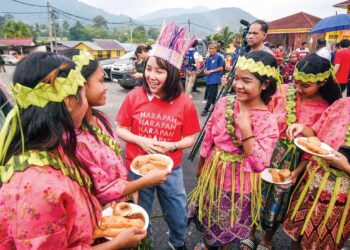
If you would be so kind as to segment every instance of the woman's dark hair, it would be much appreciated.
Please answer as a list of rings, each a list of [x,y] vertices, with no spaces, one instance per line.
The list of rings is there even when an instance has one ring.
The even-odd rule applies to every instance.
[[[90,59],[89,64],[83,66],[81,73],[86,80],[87,81],[96,71],[99,66],[99,64],[98,60],[91,60]],[[113,130],[111,125],[102,112],[98,110],[91,107],[92,109],[92,114],[98,118],[102,123],[110,135],[113,136]],[[66,49],[68,50],[64,50],[60,53],[68,57],[69,58],[73,58],[73,56],[77,55],[81,52],[77,49]],[[87,127],[89,130],[95,137],[97,140],[97,137],[90,124],[88,121],[86,116],[85,115],[83,122],[83,126]]]
[[[57,153],[59,146],[71,162],[75,164],[80,174],[82,169],[88,174],[87,168],[80,162],[76,156],[77,139],[73,121],[69,113],[66,108],[64,101],[60,102],[50,102],[43,108],[37,107],[32,105],[25,109],[20,109],[20,118],[24,136],[24,151],[33,150],[53,152]],[[47,52],[36,52],[22,59],[17,65],[14,73],[13,82],[18,83],[29,88],[33,88],[40,82],[46,82],[49,84],[53,84],[56,77],[67,77],[70,70],[75,68],[75,64],[68,58],[64,56]],[[17,155],[22,153],[22,146],[21,131],[17,129],[6,156],[5,162],[9,160],[13,155]],[[81,87],[74,98],[81,102]],[[97,220],[94,212],[90,211],[91,220]],[[83,183],[87,190],[88,186],[83,177]],[[67,67],[62,67],[65,63]]]
[[[326,59],[317,55],[316,53],[313,53],[306,56],[302,59],[296,64],[296,68],[301,72],[303,72],[307,74],[315,74],[322,73],[328,71],[331,67],[331,63]],[[341,97],[341,93],[340,89],[338,85],[334,83],[333,78],[331,75],[326,81],[326,83],[322,86],[320,86],[319,91],[323,99],[324,99],[330,104],[331,104],[335,101]],[[320,83],[319,81],[318,84]]]
[[[165,82],[161,90],[164,94],[161,99],[168,102],[171,102],[179,96],[182,92],[182,86],[180,82],[180,74],[178,69],[160,57],[154,56],[159,67],[166,70],[167,72],[167,77]],[[143,76],[143,87],[148,94],[151,94],[150,90],[145,77],[146,73]],[[150,57],[146,60],[145,64],[145,68],[146,68],[148,61]]]
[[[149,45],[143,44],[139,44],[141,45],[138,45],[135,51],[135,55],[137,58],[137,55],[142,53],[144,51],[148,52],[148,51],[152,49],[153,48]]]
[[[266,104],[271,100],[271,96],[276,93],[277,86],[277,82],[275,78],[266,76],[267,75],[261,75],[257,73],[252,73],[260,82],[262,84],[267,81],[269,81],[269,83],[265,90],[262,90],[261,94],[260,98],[261,97],[262,101]],[[277,68],[277,62],[275,57],[271,54],[267,52],[263,51],[255,51],[249,53],[245,56],[248,60],[250,58],[252,59],[256,62],[261,62],[266,66],[270,65],[269,66]]]

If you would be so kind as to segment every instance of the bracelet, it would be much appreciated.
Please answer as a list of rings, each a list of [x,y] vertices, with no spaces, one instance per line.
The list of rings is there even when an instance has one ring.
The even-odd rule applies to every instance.
[[[177,143],[174,143],[174,149],[170,151],[172,152],[176,152],[178,150],[178,146]]]
[[[246,138],[241,140],[241,142],[244,142],[250,139],[255,138],[255,135],[251,135],[253,136],[250,136]]]

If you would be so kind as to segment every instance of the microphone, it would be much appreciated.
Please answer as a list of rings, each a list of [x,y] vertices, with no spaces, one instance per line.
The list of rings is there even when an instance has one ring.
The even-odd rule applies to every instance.
[[[240,23],[245,26],[249,26],[251,24],[249,22],[243,19],[242,20],[241,18]]]

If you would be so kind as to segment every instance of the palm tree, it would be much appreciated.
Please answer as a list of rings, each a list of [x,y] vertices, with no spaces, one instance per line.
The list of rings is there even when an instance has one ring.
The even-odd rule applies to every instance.
[[[220,32],[221,34],[221,38],[224,45],[223,48],[228,48],[230,43],[232,43],[233,39],[235,35],[235,33],[231,31],[230,31],[228,26],[224,27]]]

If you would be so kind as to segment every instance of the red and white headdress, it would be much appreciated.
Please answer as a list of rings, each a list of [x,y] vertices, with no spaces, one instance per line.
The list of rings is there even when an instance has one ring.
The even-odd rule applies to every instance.
[[[184,57],[187,51],[192,45],[196,38],[193,34],[186,33],[186,28],[180,27],[175,25],[173,21],[163,25],[161,29],[160,34],[152,51],[151,55],[159,57],[165,60],[177,68],[180,69],[184,59]]]

